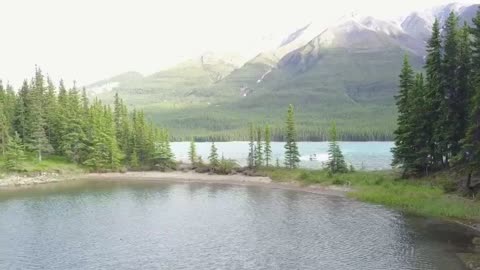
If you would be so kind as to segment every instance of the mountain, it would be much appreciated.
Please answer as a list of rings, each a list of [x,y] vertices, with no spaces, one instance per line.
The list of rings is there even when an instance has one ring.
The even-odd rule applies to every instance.
[[[108,101],[112,100],[114,92],[118,92],[130,105],[143,105],[151,103],[182,100],[196,94],[201,95],[201,89],[208,88],[214,85],[220,81],[233,71],[239,68],[245,61],[241,57],[234,54],[216,54],[208,52],[195,59],[192,59],[179,64],[169,69],[165,70],[146,76],[133,72],[126,73],[107,80],[103,80],[87,86],[88,91],[96,93],[101,98]],[[96,89],[109,89],[109,91],[99,91]]]
[[[281,127],[284,111],[288,104],[294,104],[302,120],[299,124],[300,136],[305,139],[323,139],[325,134],[325,128],[333,120],[337,121],[340,130],[350,139],[382,139],[391,138],[395,123],[394,97],[398,87],[398,75],[404,54],[408,54],[415,69],[421,70],[424,64],[425,45],[430,35],[432,23],[436,17],[443,23],[451,10],[459,14],[461,21],[470,22],[478,9],[478,5],[449,4],[421,11],[416,11],[399,19],[386,20],[373,17],[350,14],[330,23],[311,22],[286,35],[275,47],[258,53],[256,57],[247,61],[234,56],[217,55],[209,53],[166,70],[147,76],[134,76],[130,79],[114,78],[94,84],[98,90],[99,85],[110,85],[111,91],[96,91],[101,98],[109,100],[117,91],[133,106],[141,106],[158,123],[169,127],[175,135],[194,134],[201,137],[230,133],[238,137],[246,134],[245,130],[247,121],[267,121],[277,127]],[[96,88],[90,88],[94,93]]]
[[[96,82],[85,87],[89,90],[90,94],[99,95],[104,93],[108,93],[121,86],[128,85],[136,82],[140,82],[143,78],[143,75],[137,72],[132,71],[126,72],[107,79]]]

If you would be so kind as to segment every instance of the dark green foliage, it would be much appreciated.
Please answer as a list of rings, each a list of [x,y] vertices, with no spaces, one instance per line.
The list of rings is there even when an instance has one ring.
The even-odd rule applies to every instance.
[[[271,143],[271,136],[270,127],[271,126],[267,125],[265,127],[265,150],[264,148],[265,154],[265,166],[268,167],[271,165],[272,154]]]
[[[408,124],[410,132],[408,136],[409,137],[408,142],[410,143],[411,151],[408,155],[409,159],[403,164],[404,168],[404,173],[423,174],[428,175],[431,161],[431,153],[429,153],[429,147],[428,145],[431,131],[425,128],[429,126],[428,114],[426,100],[426,88],[423,76],[423,74],[417,74],[409,99],[409,105],[410,107]]]
[[[444,165],[448,167],[451,157],[457,155],[460,150],[460,141],[465,135],[466,114],[467,110],[466,95],[467,90],[460,87],[462,76],[464,87],[466,87],[466,78],[468,71],[464,70],[467,63],[460,63],[460,41],[461,33],[458,28],[458,18],[453,11],[449,16],[446,22],[445,29],[444,51],[442,67],[442,80],[445,96],[446,112],[443,116],[443,125],[439,125],[436,131],[444,134],[438,142],[443,150]],[[468,61],[468,57],[464,55],[464,60]],[[460,74],[462,70],[464,74]]]
[[[20,171],[21,169],[21,163],[25,158],[25,151],[24,146],[18,134],[18,133],[9,140],[4,157],[5,157],[5,161],[4,165],[6,170],[11,171]]]
[[[252,122],[249,125],[249,145],[248,162],[248,166],[251,170],[255,165],[255,142],[255,130]]]
[[[436,142],[443,141],[443,118],[446,112],[444,98],[445,96],[442,85],[442,52],[439,21],[435,20],[432,30],[432,35],[427,45],[427,52],[425,70],[426,74],[427,102],[426,104],[428,113],[429,124],[426,128],[430,131],[428,140],[429,148],[429,153],[431,154],[433,166],[437,167],[437,164],[441,163],[444,149]]]
[[[8,170],[19,170],[17,161],[22,159],[23,152],[35,154],[38,164],[42,163],[43,157],[54,153],[65,160],[87,167],[94,171],[112,171],[119,170],[124,164],[134,168],[154,168],[154,165],[173,167],[173,155],[170,149],[168,133],[164,130],[159,130],[145,119],[143,112],[135,111],[129,115],[126,105],[117,95],[113,110],[98,100],[89,101],[85,89],[80,92],[74,85],[71,89],[67,89],[61,80],[56,94],[56,87],[49,78],[45,79],[40,69],[36,68],[34,78],[29,81],[25,80],[17,95],[9,84],[5,89],[0,81],[0,155],[7,157],[6,164]]]
[[[212,142],[210,154],[208,158],[209,160],[210,166],[214,168],[218,167],[219,163],[217,149],[214,142]]]
[[[169,169],[174,169],[175,166],[174,161],[174,156],[171,150],[169,140],[169,135],[167,130],[160,130],[158,135],[159,137],[159,141],[154,148],[156,149],[155,155],[153,159],[156,167],[163,171]],[[148,145],[148,140],[147,143]]]
[[[337,142],[338,140],[336,125],[334,121],[331,127],[329,141],[329,145],[328,154],[329,158],[327,162],[327,166],[328,170],[331,174],[340,173],[348,173],[348,168],[346,163],[342,152]]]
[[[471,44],[471,74],[472,76],[471,81],[472,85],[468,127],[463,146],[463,154],[460,159],[465,162],[470,175],[480,172],[480,8],[476,16],[473,20],[473,26],[471,30],[472,41]],[[467,183],[467,187],[470,188],[470,183]]]
[[[413,81],[413,74],[406,60],[400,76],[400,89],[397,104],[399,114],[397,123],[398,127],[395,132],[394,165],[398,165],[403,168],[403,176],[414,175],[427,175],[431,172],[453,167],[460,171],[468,167],[468,179],[477,172],[480,165],[480,93],[480,24],[480,10],[477,16],[473,21],[473,29],[465,25],[459,29],[457,16],[452,12],[446,21],[444,29],[443,42],[440,33],[438,21],[434,23],[432,36],[428,43],[425,69],[426,73],[426,79],[419,73]]]
[[[409,97],[414,86],[414,72],[409,63],[407,55],[405,56],[403,65],[400,76],[400,87],[398,95],[396,97],[396,102],[398,110],[397,128],[394,133],[395,135],[395,146],[392,150],[393,156],[393,160],[392,165],[394,166],[402,164],[404,168],[408,167],[411,161],[411,147],[412,143],[411,134],[411,126],[410,122],[411,116],[411,108],[409,102]]]
[[[10,125],[8,121],[4,112],[3,102],[0,99],[0,153],[3,157],[4,156],[7,148],[7,146],[9,139],[9,131]]]
[[[288,108],[286,120],[286,132],[285,139],[286,143],[284,147],[285,149],[285,167],[292,169],[297,168],[300,161],[300,156],[296,142],[297,136],[295,127],[294,112],[294,107],[290,104]]]
[[[262,166],[264,161],[263,159],[263,155],[262,136],[262,130],[258,128],[257,131],[257,137],[256,135],[257,141],[255,149],[255,167],[258,168]]]
[[[214,167],[214,172],[218,174],[219,174],[227,175],[232,173],[240,166],[233,160],[229,159],[225,159],[223,155],[222,155],[221,159],[216,167]]]
[[[191,164],[194,165],[197,163],[198,159],[196,148],[195,141],[192,139],[190,143],[189,153],[188,153],[190,161]]]

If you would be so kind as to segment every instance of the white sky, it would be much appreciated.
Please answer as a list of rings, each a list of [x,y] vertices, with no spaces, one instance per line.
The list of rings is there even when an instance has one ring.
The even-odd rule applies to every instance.
[[[156,0],[0,0],[0,78],[5,81],[9,80],[17,86],[23,78],[32,76],[36,63],[56,81],[63,77],[68,83],[75,79],[81,84],[86,84],[127,71],[133,70],[148,74],[166,68],[186,59],[197,56],[206,51],[238,52],[251,57],[270,43],[271,38],[287,33],[312,20],[329,21],[352,11],[367,15],[392,18],[416,10],[451,2],[443,0],[361,0],[336,0],[332,1],[306,0]],[[462,2],[480,2],[467,0]]]

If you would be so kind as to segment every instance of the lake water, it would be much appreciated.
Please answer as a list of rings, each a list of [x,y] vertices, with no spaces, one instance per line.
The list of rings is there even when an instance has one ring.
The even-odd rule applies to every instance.
[[[112,182],[77,181],[66,183],[49,184],[11,190],[0,190],[0,269],[116,269],[275,269],[410,270],[449,270],[464,269],[455,252],[465,252],[473,235],[458,225],[427,219],[410,217],[383,207],[359,202],[344,198],[262,187],[194,184],[174,184],[143,182]]]
[[[339,142],[341,149],[347,161],[357,169],[370,170],[375,170],[390,169],[392,158],[391,148],[394,146],[393,142]],[[328,159],[328,142],[299,142],[298,146],[301,157],[301,162],[300,166],[306,168],[321,168],[323,163]],[[219,142],[215,144],[218,149],[219,155],[224,155],[224,157],[236,160],[241,165],[246,165],[249,149],[248,142]],[[172,150],[177,160],[188,161],[189,142],[174,142],[172,145]],[[272,142],[272,147],[273,165],[277,157],[283,165],[284,147],[284,142]],[[198,153],[206,161],[210,152],[211,143],[196,143]],[[317,161],[310,161],[310,156],[316,154]]]

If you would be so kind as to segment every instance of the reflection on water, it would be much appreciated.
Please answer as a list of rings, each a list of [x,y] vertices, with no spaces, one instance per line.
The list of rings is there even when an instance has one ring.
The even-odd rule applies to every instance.
[[[176,184],[78,181],[69,183],[52,184],[0,192],[0,269],[356,269],[464,269],[454,253],[467,249],[473,235],[456,225],[421,218],[407,217],[397,212],[343,198],[291,191],[254,187],[242,187],[226,185]]]

